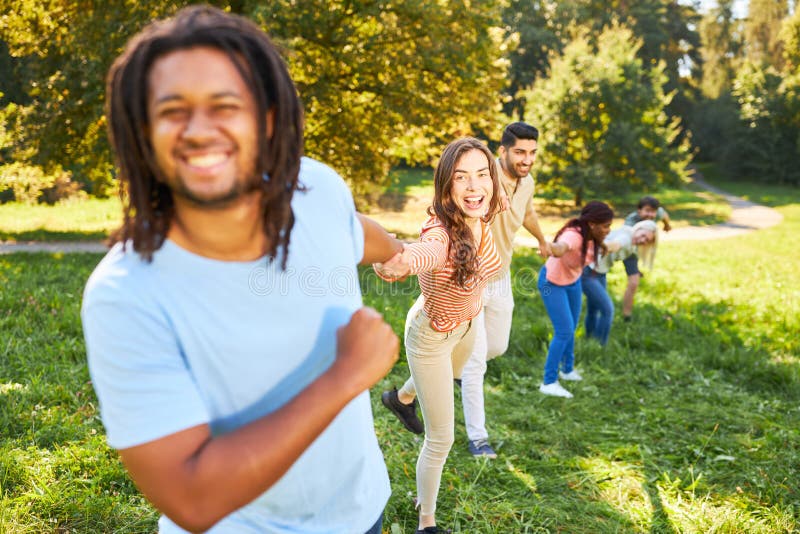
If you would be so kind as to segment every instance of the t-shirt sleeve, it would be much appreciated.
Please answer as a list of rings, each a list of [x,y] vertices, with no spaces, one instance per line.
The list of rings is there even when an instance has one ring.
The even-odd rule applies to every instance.
[[[102,420],[106,429],[108,443],[119,450],[151,441],[210,421],[210,417],[169,323],[156,307],[147,307],[138,299],[127,297],[113,286],[87,288],[84,298],[82,319],[92,383],[99,401]]]
[[[325,181],[326,188],[330,189],[331,198],[338,198],[338,204],[341,208],[348,225],[347,230],[350,238],[349,243],[352,245],[353,255],[357,264],[363,259],[365,248],[365,232],[357,214],[352,194],[346,183],[337,172],[325,165],[315,161],[308,160],[304,157],[304,164],[309,166],[312,172],[328,173],[328,175]]]
[[[449,237],[446,230],[440,226],[434,226],[423,230],[419,242],[408,245],[410,251],[411,259],[410,265],[411,273],[416,274],[442,269],[446,264],[448,259],[449,243]]]
[[[567,244],[569,247],[569,251],[580,251],[582,246],[582,238],[581,234],[577,231],[565,231],[558,237],[557,242]]]

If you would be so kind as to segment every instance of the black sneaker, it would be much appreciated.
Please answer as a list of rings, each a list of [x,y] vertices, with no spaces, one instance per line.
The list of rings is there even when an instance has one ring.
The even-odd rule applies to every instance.
[[[453,532],[449,529],[442,529],[437,526],[431,526],[429,527],[425,527],[424,529],[420,529],[416,530],[415,534],[450,534]]]
[[[383,392],[381,398],[383,405],[396,415],[405,428],[416,434],[424,434],[424,425],[417,416],[416,407],[416,399],[413,400],[411,404],[404,404],[399,400],[396,388],[392,390]]]
[[[462,386],[462,379],[460,378],[454,378],[454,382],[460,389]]]

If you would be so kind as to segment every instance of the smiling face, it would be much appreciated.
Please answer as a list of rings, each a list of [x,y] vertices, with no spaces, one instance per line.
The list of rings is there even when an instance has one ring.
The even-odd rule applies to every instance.
[[[489,210],[493,192],[493,183],[489,166],[493,163],[487,159],[486,154],[479,150],[473,149],[463,154],[456,163],[452,177],[450,194],[451,198],[467,219],[477,219],[485,216]]]
[[[193,204],[212,207],[225,205],[256,188],[255,170],[258,138],[257,133],[256,106],[253,96],[236,67],[224,52],[210,47],[197,47],[170,52],[160,57],[153,64],[148,75],[148,134],[162,178],[175,195],[176,204],[183,199]]]
[[[653,242],[655,238],[655,232],[642,228],[638,228],[634,233],[632,237],[632,243],[635,245],[644,245],[649,244]]]
[[[499,160],[505,174],[512,179],[521,179],[529,174],[536,157],[538,146],[537,141],[532,139],[517,139],[513,146],[507,148],[501,145],[498,152],[499,156]]]
[[[641,220],[655,220],[657,213],[657,208],[647,205],[637,209],[638,214]]]
[[[588,224],[592,237],[599,242],[603,243],[602,242],[608,234],[609,234],[612,222],[610,219],[608,222],[589,222]]]

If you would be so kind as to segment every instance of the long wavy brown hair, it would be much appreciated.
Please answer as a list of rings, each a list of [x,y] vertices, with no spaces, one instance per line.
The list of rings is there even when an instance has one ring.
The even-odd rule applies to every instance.
[[[464,137],[451,142],[444,150],[434,173],[434,197],[432,205],[428,209],[428,214],[436,216],[449,234],[449,256],[455,267],[452,279],[462,288],[466,287],[467,282],[477,274],[479,267],[478,248],[463,213],[453,200],[451,195],[453,178],[457,164],[461,157],[472,150],[478,150],[486,156],[493,187],[493,193],[487,214],[484,219],[488,224],[499,210],[499,183],[495,160],[491,152],[484,143],[474,137]]]
[[[207,6],[192,6],[180,10],[173,18],[152,23],[130,40],[124,51],[113,63],[106,80],[106,113],[109,123],[109,137],[115,150],[121,183],[120,194],[123,201],[123,224],[110,238],[111,244],[131,242],[134,250],[149,262],[165,240],[174,212],[173,194],[163,181],[148,135],[147,99],[149,70],[157,59],[171,52],[203,46],[217,49],[225,53],[236,67],[256,100],[258,153],[253,179],[261,193],[263,228],[268,244],[267,255],[272,261],[281,249],[285,269],[294,217],[290,205],[295,190],[303,190],[298,178],[303,147],[303,109],[287,68],[276,47],[259,27],[247,19]],[[273,113],[275,135],[267,138],[267,112]]]
[[[589,223],[594,223],[603,224],[612,221],[614,216],[613,210],[605,203],[600,201],[590,201],[581,210],[579,217],[571,219],[556,233],[554,240],[555,242],[561,234],[569,228],[577,228],[580,232],[582,236],[582,243],[581,258],[585,259],[588,247],[588,242],[592,241],[594,245],[595,254],[599,254],[600,251],[606,252],[605,244],[595,239],[592,235],[589,227]]]

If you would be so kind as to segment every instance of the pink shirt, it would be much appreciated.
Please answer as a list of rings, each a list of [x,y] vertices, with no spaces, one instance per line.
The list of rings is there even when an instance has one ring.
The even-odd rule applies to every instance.
[[[566,229],[556,241],[558,243],[564,243],[568,245],[568,250],[565,254],[558,258],[551,256],[547,261],[545,265],[546,269],[546,277],[549,282],[561,286],[569,285],[577,281],[581,274],[584,266],[588,265],[594,261],[594,243],[590,241],[587,248],[586,256],[581,262],[581,252],[583,240],[582,236],[578,228],[573,227]]]

